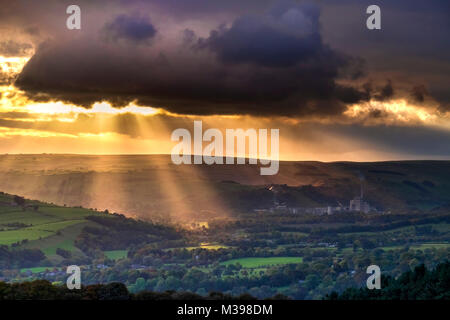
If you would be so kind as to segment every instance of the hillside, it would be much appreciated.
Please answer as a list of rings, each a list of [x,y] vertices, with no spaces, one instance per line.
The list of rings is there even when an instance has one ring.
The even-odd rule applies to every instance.
[[[123,216],[81,208],[63,207],[38,201],[28,200],[1,192],[0,197],[0,256],[2,261],[0,267],[18,267],[56,265],[63,263],[78,263],[83,264],[98,258],[106,258],[115,259],[126,256],[128,248],[134,244],[153,243],[164,241],[176,240],[182,238],[172,228],[128,219]],[[26,260],[26,254],[36,254],[36,260]]]
[[[108,156],[66,155],[44,155],[0,155],[0,190],[10,193],[67,206],[80,206],[123,213],[128,216],[149,219],[185,221],[203,221],[218,217],[232,217],[236,214],[273,206],[273,197],[265,188],[270,184],[286,185],[284,191],[284,201],[293,206],[304,207],[335,205],[339,202],[346,204],[360,192],[360,179],[363,179],[365,198],[377,208],[398,212],[425,211],[448,207],[450,203],[450,161],[406,161],[365,163],[343,162],[328,163],[316,162],[281,162],[279,174],[272,176],[261,176],[256,165],[188,165],[175,166],[168,155],[130,155]]]
[[[367,264],[382,265],[383,274],[395,276],[421,263],[431,267],[450,258],[450,214],[439,212],[400,214],[367,214],[352,212],[321,216],[313,214],[287,214],[283,212],[248,212],[235,219],[211,221],[208,227],[188,229],[131,219],[121,215],[80,208],[59,206],[0,193],[0,281],[15,283],[43,279],[62,285],[67,280],[66,266],[76,264],[83,270],[83,285],[121,281],[133,294],[143,290],[162,292],[169,290],[180,292],[189,291],[204,296],[211,292],[219,291],[229,295],[238,296],[246,292],[258,298],[266,298],[280,293],[295,299],[319,299],[331,291],[360,286],[365,281]]]

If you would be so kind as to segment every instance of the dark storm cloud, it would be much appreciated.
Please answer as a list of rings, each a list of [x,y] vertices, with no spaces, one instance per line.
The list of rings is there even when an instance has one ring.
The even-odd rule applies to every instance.
[[[423,85],[419,85],[414,87],[413,87],[411,91],[411,94],[415,101],[420,102],[424,102],[426,94],[427,96],[428,94],[428,92],[425,86]]]
[[[188,29],[183,30],[183,44],[186,45],[192,45],[196,38],[196,35],[194,31],[190,29],[186,28]]]
[[[111,41],[115,41],[124,40],[130,41],[136,44],[139,43],[147,43],[156,35],[157,31],[150,21],[148,17],[142,16],[138,14],[130,15],[122,15],[117,16],[112,22],[106,24],[103,30],[106,38]]]
[[[307,5],[292,5],[288,6],[285,4],[274,8],[265,17],[255,16],[246,16],[236,19],[230,28],[223,27],[212,32],[209,38],[200,40],[200,46],[209,48],[216,53],[223,62],[230,63],[252,63],[263,66],[272,67],[286,67],[293,66],[300,62],[318,58],[322,55],[327,55],[335,56],[335,53],[324,46],[318,29],[319,12],[317,6]]]
[[[369,91],[368,93],[364,88],[364,86],[361,90],[357,90],[351,87],[337,86],[335,90],[335,93],[338,98],[342,101],[346,103],[352,104],[355,103],[362,101],[366,101],[370,100],[371,96]]]
[[[377,3],[382,8],[382,29],[379,33],[365,29],[366,7],[372,3],[368,0],[332,0],[316,1],[321,10],[310,4],[264,0],[192,0],[188,1],[166,0],[119,0],[77,1],[82,8],[83,24],[82,32],[70,32],[65,29],[65,3],[56,1],[18,1],[4,3],[0,8],[0,26],[14,28],[30,35],[25,29],[38,28],[40,33],[33,32],[33,41],[52,40],[39,48],[20,76],[17,85],[39,100],[60,99],[88,106],[94,102],[105,99],[119,106],[136,99],[142,103],[163,107],[173,112],[195,114],[224,114],[243,113],[267,115],[335,115],[345,110],[347,104],[369,99],[387,100],[396,97],[411,98],[411,88],[421,82],[427,87],[430,98],[440,100],[442,111],[449,107],[449,44],[447,40],[449,25],[448,14],[449,2],[434,0],[389,1],[381,0]],[[359,79],[364,76],[368,78],[358,81],[358,85],[339,85],[341,79]],[[357,87],[369,79],[373,82],[371,90]],[[105,41],[104,25],[109,26],[107,34],[110,41]],[[389,77],[391,84],[383,85]]]
[[[371,81],[363,83],[361,91],[356,92],[360,95],[355,96],[349,101],[354,103],[363,100],[367,101],[372,99],[379,101],[385,101],[390,99],[394,97],[395,91],[392,81],[388,79],[385,84],[380,86],[375,86]],[[350,95],[355,93],[351,92],[348,92],[347,95],[352,96]]]
[[[1,56],[12,57],[20,57],[27,56],[30,54],[33,47],[31,44],[27,43],[22,43],[11,40],[7,40],[9,41],[4,41],[0,42],[0,54]]]
[[[322,43],[318,22],[319,12],[316,6],[283,3],[260,15],[247,15],[237,18],[229,28],[224,26],[211,32],[209,37],[198,40],[197,45],[185,46],[196,38],[195,33],[184,29],[174,50],[157,44],[144,51],[100,43],[96,40],[59,41],[42,45],[26,66],[15,84],[33,97],[58,99],[88,106],[97,101],[108,100],[120,107],[135,99],[142,104],[165,108],[172,112],[190,114],[220,114],[295,115],[299,116],[340,114],[345,108],[345,103],[356,102],[365,98],[364,93],[354,88],[337,85],[336,80],[345,68],[353,66],[355,59],[335,51]],[[149,21],[131,20],[121,17],[112,24],[111,34],[136,39],[142,37],[142,28],[147,31],[145,35],[154,37]]]
[[[394,95],[394,89],[391,81],[389,79],[385,86],[381,87],[378,92],[374,96],[375,100],[384,101],[390,98]]]
[[[395,97],[411,98],[411,88],[418,84],[424,84],[427,88],[430,97],[447,106],[450,102],[450,43],[447,38],[450,31],[450,1],[444,0],[398,0],[394,1],[386,0],[373,1],[369,0],[327,0],[320,1],[322,22],[324,40],[334,48],[365,57],[368,77],[379,82],[387,78],[391,79],[395,86]],[[368,16],[365,12],[367,7],[373,4],[378,5],[381,9],[381,30],[368,30],[365,25]]]

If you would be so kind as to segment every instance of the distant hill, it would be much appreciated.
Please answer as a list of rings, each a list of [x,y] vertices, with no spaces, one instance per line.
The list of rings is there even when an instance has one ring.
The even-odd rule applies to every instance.
[[[403,161],[363,163],[349,162],[324,163],[320,162],[281,162],[279,174],[272,176],[261,176],[257,165],[173,165],[169,155],[127,155],[105,156],[73,155],[44,155],[0,155],[0,190],[61,205],[75,206],[120,212],[129,216],[151,219],[186,221],[193,220],[207,220],[214,217],[231,217],[237,212],[244,212],[259,208],[266,208],[273,205],[273,195],[266,187],[273,184],[285,186],[281,195],[288,205],[308,207],[345,204],[360,193],[360,179],[364,185],[364,198],[379,209],[403,212],[450,209],[450,161]]]

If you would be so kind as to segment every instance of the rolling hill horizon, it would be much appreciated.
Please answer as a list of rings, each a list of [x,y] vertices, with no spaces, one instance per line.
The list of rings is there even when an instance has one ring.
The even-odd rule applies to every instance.
[[[246,212],[273,206],[272,195],[266,188],[271,185],[283,185],[283,201],[290,207],[318,207],[347,202],[360,194],[360,184],[363,179],[365,197],[373,206],[383,210],[405,211],[430,210],[447,206],[450,202],[449,182],[450,161],[419,161],[349,162],[282,161],[278,175],[261,177],[258,165],[173,165],[169,156],[159,155],[58,155],[45,154],[41,155],[0,155],[0,190],[6,192],[61,205],[79,206],[122,213],[128,216],[146,219],[171,220],[205,220],[218,217],[232,217],[237,212]]]
[[[43,156],[47,155],[52,156],[86,156],[90,157],[105,156],[105,157],[112,156],[134,156],[138,157],[142,156],[161,157],[169,157],[172,155],[169,153],[81,153],[73,152],[75,153],[67,152],[44,152],[40,153],[30,152],[7,152],[5,153],[0,153],[0,156]],[[436,158],[387,158],[383,160],[364,161],[346,160],[332,160],[328,161],[311,159],[279,159],[278,162],[308,162],[331,163],[373,163],[396,162],[434,161],[438,162],[443,161],[450,161],[450,158],[434,159]],[[259,158],[252,158],[247,156],[245,157],[233,157],[234,159],[243,158],[247,160],[252,159],[261,159]],[[193,156],[197,154],[188,154],[188,156]],[[223,158],[225,159],[228,157],[224,156]]]

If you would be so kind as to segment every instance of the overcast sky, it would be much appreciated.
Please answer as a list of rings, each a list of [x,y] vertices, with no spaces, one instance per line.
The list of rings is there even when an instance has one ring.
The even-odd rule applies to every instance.
[[[70,139],[74,152],[94,153],[95,135],[111,135],[111,147],[105,147],[106,153],[166,153],[170,130],[192,121],[191,115],[209,122],[208,126],[281,127],[280,137],[285,143],[285,159],[350,160],[370,160],[424,158],[443,159],[450,158],[450,57],[449,26],[450,1],[394,0],[375,2],[381,9],[381,30],[368,30],[366,9],[374,1],[356,0],[289,1],[253,0],[126,0],[82,0],[68,1],[46,0],[17,0],[1,3],[0,15],[0,152],[38,152],[39,148],[31,146],[45,138],[50,143],[41,152],[63,152],[64,138]],[[67,30],[65,9],[72,3],[81,6],[81,30]],[[109,112],[107,121],[103,112],[88,112],[103,101],[118,111]],[[158,114],[119,110],[132,105],[160,110]],[[119,137],[137,145],[131,150],[117,148]],[[68,106],[78,107],[76,112],[62,112]],[[153,142],[142,146],[144,139]]]

